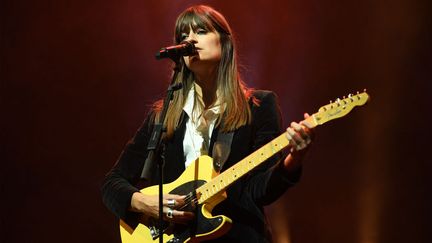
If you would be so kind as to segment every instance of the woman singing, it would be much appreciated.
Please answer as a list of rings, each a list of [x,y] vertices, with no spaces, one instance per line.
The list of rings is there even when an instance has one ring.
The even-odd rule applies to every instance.
[[[233,33],[224,16],[209,6],[191,6],[178,16],[175,27],[175,45],[185,41],[195,44],[196,52],[192,55],[180,58],[175,83],[182,83],[183,88],[175,92],[167,113],[164,141],[164,154],[165,162],[163,184],[176,180],[189,165],[202,155],[217,156],[222,158],[214,170],[224,171],[282,133],[280,112],[275,94],[270,91],[254,90],[247,87],[241,78],[238,69],[236,49]],[[272,239],[263,208],[276,200],[290,187],[298,181],[301,173],[301,161],[312,140],[312,126],[306,122],[292,122],[287,129],[287,137],[290,144],[284,152],[278,153],[231,185],[226,191],[227,198],[216,206],[212,211],[213,215],[225,215],[232,220],[232,227],[223,234],[204,238],[214,242],[271,242]],[[126,146],[117,162],[107,175],[102,187],[103,201],[110,210],[133,229],[140,223],[159,218],[158,195],[147,195],[139,191],[138,185],[147,155],[147,146],[153,126],[160,116],[162,101],[157,101],[134,137]],[[193,225],[196,215],[194,211],[183,210],[182,206],[186,203],[186,195],[164,194],[164,220],[186,226]],[[215,145],[221,137],[228,138],[228,145],[222,151],[215,149]],[[157,185],[159,178],[154,171],[155,176],[149,180],[150,185]]]

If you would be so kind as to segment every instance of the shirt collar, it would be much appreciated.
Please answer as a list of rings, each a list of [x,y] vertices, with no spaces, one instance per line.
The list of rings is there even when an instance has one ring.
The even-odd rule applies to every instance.
[[[191,88],[188,93],[183,109],[192,120],[192,121],[197,122],[200,118],[203,115],[206,120],[212,120],[214,119],[220,114],[221,110],[221,105],[218,98],[218,93],[220,92],[217,92],[217,100],[216,104],[211,107],[203,112],[204,103],[202,97],[202,90],[200,86],[194,82]],[[199,103],[195,105],[194,109],[194,104],[195,100]],[[194,95],[198,95],[196,100]]]

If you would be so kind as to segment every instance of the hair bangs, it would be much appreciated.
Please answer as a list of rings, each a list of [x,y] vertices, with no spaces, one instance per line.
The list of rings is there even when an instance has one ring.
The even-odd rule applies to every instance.
[[[203,29],[211,32],[216,31],[209,16],[207,12],[198,11],[195,9],[191,8],[179,17],[176,22],[175,35],[175,43],[177,44],[182,41],[182,33],[190,33],[191,27],[194,32],[199,29]]]

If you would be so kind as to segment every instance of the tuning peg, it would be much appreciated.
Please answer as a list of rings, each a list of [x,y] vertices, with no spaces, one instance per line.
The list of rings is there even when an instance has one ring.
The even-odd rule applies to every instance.
[[[359,99],[360,101],[360,92],[358,90],[356,96],[358,101]]]
[[[353,97],[352,99],[352,95],[351,92],[348,96],[348,98],[352,101],[354,101]]]

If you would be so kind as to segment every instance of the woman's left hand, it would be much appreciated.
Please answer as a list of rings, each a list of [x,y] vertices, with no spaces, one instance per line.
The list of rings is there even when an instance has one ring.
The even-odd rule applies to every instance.
[[[286,170],[291,171],[295,170],[301,165],[301,161],[304,155],[310,146],[314,138],[313,124],[308,123],[306,119],[311,116],[305,112],[304,116],[305,120],[299,123],[293,121],[288,128],[286,135],[289,141],[289,146],[290,152],[284,161],[284,166]]]

